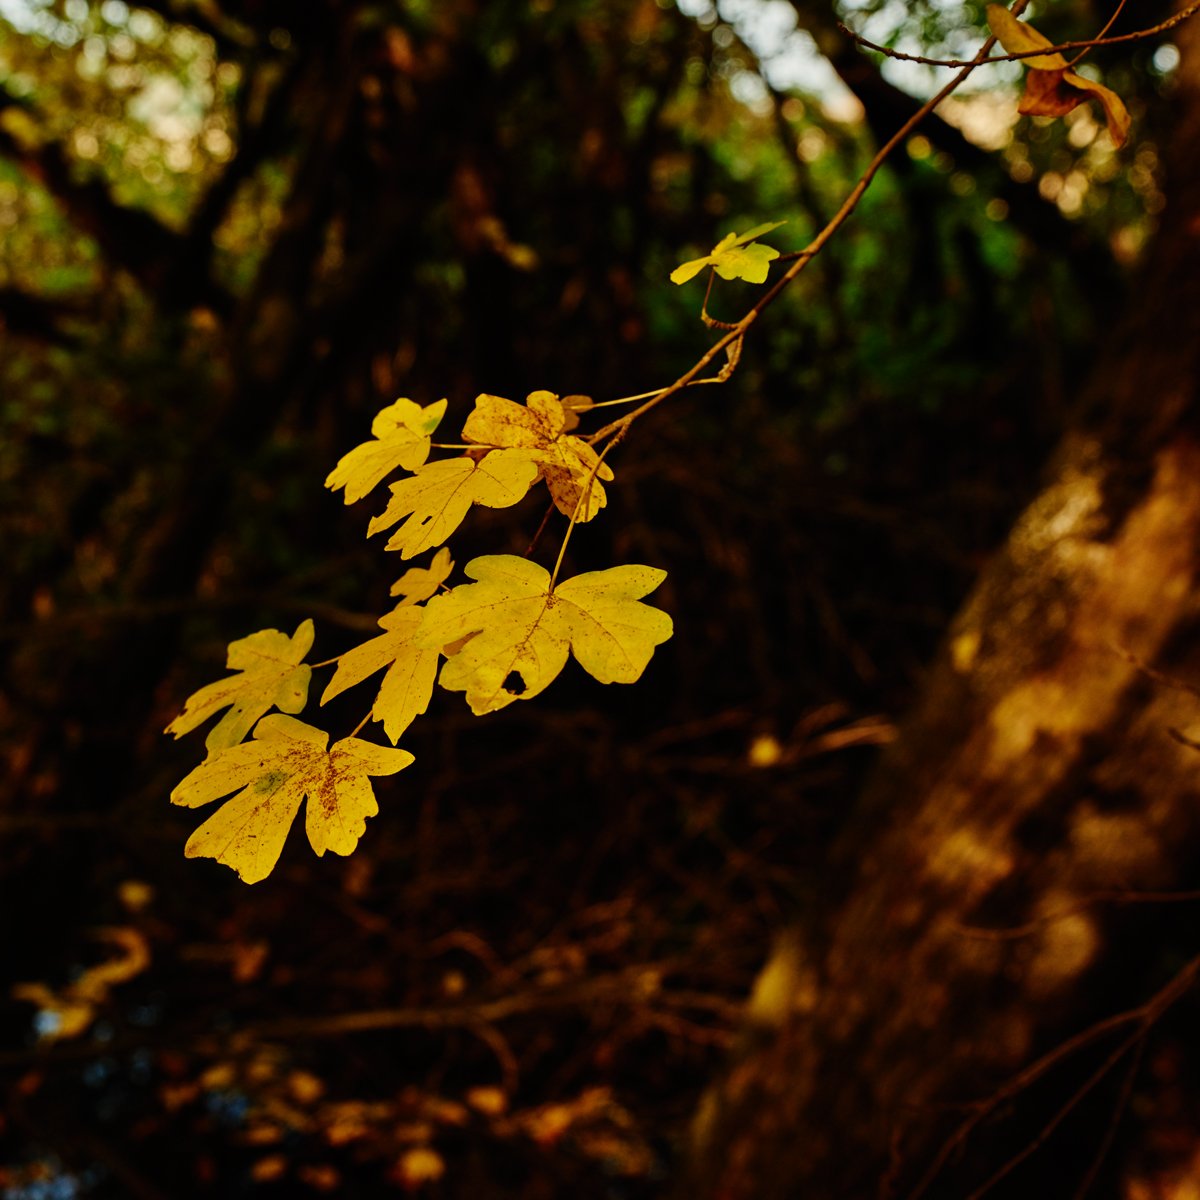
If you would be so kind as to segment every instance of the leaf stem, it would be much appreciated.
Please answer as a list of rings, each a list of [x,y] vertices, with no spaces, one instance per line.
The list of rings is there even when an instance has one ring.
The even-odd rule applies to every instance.
[[[362,719],[354,729],[348,736],[350,738],[355,738],[363,728],[371,719],[373,715],[373,707]]]
[[[629,425],[620,425],[619,429],[600,453],[581,491],[562,542],[552,573],[548,591],[552,594],[564,559],[566,549],[581,512],[586,506],[597,473],[606,456],[624,438]]]
[[[555,509],[556,508],[552,500],[547,507],[541,522],[534,536],[526,550],[523,557],[527,559],[532,555],[542,536]]]
[[[667,390],[665,387],[656,389],[636,395],[595,403],[588,410],[582,410],[586,413],[596,408],[616,406],[632,403],[652,398]],[[723,382],[718,376],[708,378],[692,380],[687,386],[695,386],[707,384],[713,384]]]

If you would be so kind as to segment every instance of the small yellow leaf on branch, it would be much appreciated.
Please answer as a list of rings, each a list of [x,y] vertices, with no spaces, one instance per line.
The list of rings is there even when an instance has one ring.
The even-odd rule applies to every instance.
[[[762,224],[741,235],[729,233],[716,245],[708,256],[683,263],[671,273],[670,280],[679,286],[700,274],[706,266],[712,266],[720,277],[727,280],[739,279],[758,284],[767,280],[770,262],[779,257],[779,250],[760,244],[749,245],[758,238],[786,223],[781,221]]]
[[[414,605],[398,607],[378,621],[385,633],[352,649],[341,656],[336,672],[321,698],[322,704],[383,668],[388,667],[372,709],[372,716],[383,723],[386,734],[394,744],[415,718],[425,712],[432,695],[437,673],[438,649],[417,644],[416,637],[426,611]]]
[[[1060,52],[1034,55],[1021,61],[1029,68],[1024,93],[1018,109],[1021,114],[1054,117],[1064,116],[1093,95],[1103,107],[1109,134],[1115,147],[1120,148],[1127,141],[1131,120],[1121,98],[1110,89],[1072,70]],[[988,4],[987,18],[990,29],[1008,54],[1019,54],[1053,47],[1052,42],[1026,22],[1019,21],[1009,10],[998,4]]]
[[[401,605],[420,604],[437,593],[441,585],[452,572],[454,565],[448,548],[442,547],[434,556],[428,568],[410,568],[390,588],[390,596],[402,596]]]
[[[197,767],[171,793],[171,803],[196,808],[237,790],[236,794],[190,836],[185,848],[186,857],[211,857],[235,870],[246,884],[266,879],[278,861],[289,830],[303,800],[307,797],[306,830],[311,845],[319,856],[329,850],[342,856],[352,853],[365,829],[365,819],[379,812],[369,777],[396,773],[413,762],[412,754],[354,738],[341,739],[327,751],[328,734],[289,716],[273,714],[263,718],[254,729],[254,740],[225,749]]]
[[[669,615],[639,601],[663,582],[666,572],[646,566],[627,565],[580,575],[558,584],[551,593],[549,573],[537,564],[513,555],[490,555],[471,560],[464,572],[477,583],[460,586],[429,601],[419,640],[440,649],[464,637],[468,639],[446,662],[439,683],[450,691],[464,691],[473,713],[497,711],[517,699],[529,699],[543,691],[561,672],[571,651],[584,669],[601,683],[632,683],[640,677],[658,645],[670,638],[673,628]]]
[[[368,536],[408,518],[387,543],[387,550],[400,550],[402,559],[408,559],[445,542],[462,523],[472,503],[501,509],[518,503],[538,479],[539,467],[527,450],[498,450],[488,454],[478,462],[466,456],[426,464],[411,477],[391,485],[392,497],[385,511],[369,522]]]
[[[445,399],[423,408],[411,400],[402,397],[377,414],[372,424],[373,439],[356,447],[343,456],[325,481],[325,486],[333,490],[345,488],[344,503],[350,504],[365,496],[389,474],[399,468],[412,471],[426,463],[431,444],[431,436],[444,414],[447,404]]]
[[[314,640],[314,622],[305,619],[291,636],[274,629],[262,630],[229,644],[226,667],[239,673],[205,686],[188,698],[182,712],[164,730],[177,738],[194,729],[223,707],[229,710],[206,738],[206,749],[211,753],[240,743],[261,716],[273,706],[288,714],[300,713],[306,702],[312,668],[302,662]]]
[[[463,440],[482,445],[528,450],[536,459],[556,507],[563,515],[574,516],[584,487],[591,481],[587,501],[579,510],[577,521],[590,521],[606,505],[606,494],[599,480],[611,481],[614,477],[610,467],[600,462],[597,452],[585,441],[566,432],[579,418],[550,391],[535,391],[528,396],[525,405],[485,393],[477,398],[475,408],[463,427]]]

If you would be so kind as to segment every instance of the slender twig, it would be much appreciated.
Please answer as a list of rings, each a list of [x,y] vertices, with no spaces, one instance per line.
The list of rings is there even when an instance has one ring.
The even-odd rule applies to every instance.
[[[1142,1061],[1145,1045],[1143,1040],[1135,1047],[1107,1128],[1087,1172],[1073,1196],[1073,1200],[1083,1200],[1090,1190],[1109,1151],[1126,1108]]]
[[[701,320],[708,328],[730,329],[735,328],[734,323],[722,321],[713,317],[708,313],[707,308],[716,274],[714,270],[710,267],[706,291],[701,310]]]
[[[1071,1095],[1035,1137],[1023,1149],[1013,1156],[987,1179],[984,1184],[970,1193],[966,1200],[980,1200],[1048,1141],[1058,1127],[1067,1117],[1129,1050],[1141,1043],[1145,1030],[1140,1027],[1122,1041]]]
[[[730,1022],[736,1018],[739,1007],[722,997],[681,991],[643,992],[639,985],[657,969],[652,965],[640,965],[564,987],[540,988],[473,1004],[383,1009],[344,1013],[326,1017],[290,1018],[270,1022],[242,1031],[244,1039],[298,1038],[339,1036],[350,1033],[409,1028],[442,1029],[472,1027],[504,1021],[525,1014],[602,1002],[607,1006],[629,1003],[651,1005],[656,1001],[666,1007],[707,1010]]]
[[[1064,42],[1033,50],[966,60],[954,59],[941,59],[906,53],[876,43],[855,32],[839,20],[838,28],[859,45],[894,59],[928,66],[956,68],[1027,59],[1076,49],[1089,50],[1095,47],[1122,44],[1146,39],[1167,31],[1200,12],[1200,0],[1195,0],[1183,9],[1156,25],[1126,34]],[[991,44],[996,39],[988,39]]]
[[[523,556],[524,558],[528,558],[532,555],[542,536],[555,509],[555,505],[552,500],[547,506],[541,522],[534,536],[528,546]]]
[[[1113,13],[1101,30],[1096,36],[1096,40],[1103,39],[1118,19],[1125,6],[1126,0],[1119,0]],[[1068,68],[1073,68],[1086,57],[1092,47],[1082,49],[1068,64]]]
[[[600,453],[588,476],[574,509],[554,566],[548,591],[552,594],[564,559],[566,548],[581,512],[585,510],[598,471],[608,453],[623,439],[628,426],[623,424],[616,434]]]
[[[1173,689],[1186,692],[1200,699],[1200,687],[1156,670],[1140,659],[1130,651],[1118,645],[1112,645],[1111,649],[1136,668],[1140,673],[1154,682]]]
[[[1190,961],[1161,989],[1142,1005],[1101,1020],[1055,1047],[975,1106],[973,1111],[944,1143],[907,1199],[916,1200],[925,1193],[954,1153],[960,1150],[973,1130],[989,1115],[1029,1087],[1054,1067],[1085,1047],[1111,1033],[1130,1025],[1137,1025],[1137,1037],[1143,1036],[1159,1017],[1192,987],[1200,970],[1200,955]]]
[[[957,925],[954,930],[964,936],[980,940],[1002,941],[1019,939],[1037,932],[1047,925],[1086,910],[1094,905],[1106,903],[1127,904],[1143,904],[1176,903],[1200,901],[1200,890],[1149,892],[1137,892],[1118,890],[1096,892],[1082,898],[1074,903],[1052,911],[1019,926],[994,929],[974,926]]]
[[[785,263],[800,259],[812,257],[812,252],[808,250],[799,251],[782,254],[774,261],[778,263]]]
[[[668,389],[664,387],[631,396],[593,403],[587,411],[599,408],[618,406],[645,400],[659,395]],[[697,386],[726,382],[717,376],[691,380],[687,386]]]
[[[797,257],[795,262],[725,335],[713,344],[692,367],[668,387],[623,417],[603,427],[588,439],[592,443],[615,434],[690,384],[726,348],[742,338],[758,318],[802,271],[850,217],[884,163],[909,134],[986,59],[996,41],[994,35],[985,41],[975,60],[969,63],[934,96],[923,104],[880,148],[832,218]],[[1018,0],[1011,11],[1017,16],[1026,6],[1028,0]]]

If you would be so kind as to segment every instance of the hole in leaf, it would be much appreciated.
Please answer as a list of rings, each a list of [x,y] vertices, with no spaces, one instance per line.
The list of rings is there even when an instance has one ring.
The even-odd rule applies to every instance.
[[[505,679],[502,686],[505,691],[516,696],[523,694],[526,689],[526,685],[522,677],[518,672],[514,670],[509,673]]]

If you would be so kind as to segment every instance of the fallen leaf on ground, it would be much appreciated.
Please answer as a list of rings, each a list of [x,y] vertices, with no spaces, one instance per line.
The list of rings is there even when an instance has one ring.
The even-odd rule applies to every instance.
[[[149,944],[140,930],[130,926],[106,927],[93,930],[96,937],[113,945],[118,951],[116,956],[87,969],[76,979],[60,991],[41,983],[20,983],[13,986],[11,993],[14,999],[27,1001],[40,1007],[39,1031],[43,1041],[52,1042],[79,1036],[89,1028],[97,1014],[97,1009],[106,1002],[113,987],[136,977],[149,967],[151,960]]]

